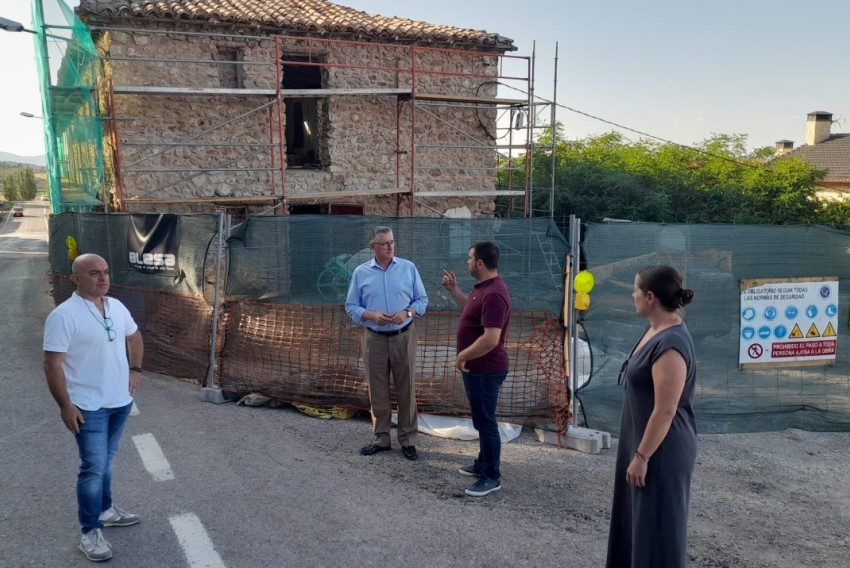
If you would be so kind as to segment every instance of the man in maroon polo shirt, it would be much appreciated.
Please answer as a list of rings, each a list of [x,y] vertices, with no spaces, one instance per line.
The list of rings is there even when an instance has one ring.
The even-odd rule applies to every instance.
[[[505,338],[510,316],[510,294],[498,271],[499,250],[494,242],[484,241],[473,244],[468,253],[469,274],[478,282],[467,296],[460,290],[454,273],[443,270],[442,284],[462,310],[457,331],[457,354],[455,366],[461,371],[475,429],[479,432],[479,454],[474,463],[459,470],[460,474],[479,478],[475,484],[465,490],[466,495],[480,497],[501,489],[500,474],[500,461],[501,441],[496,416],[499,391],[508,373],[508,358],[505,346]]]

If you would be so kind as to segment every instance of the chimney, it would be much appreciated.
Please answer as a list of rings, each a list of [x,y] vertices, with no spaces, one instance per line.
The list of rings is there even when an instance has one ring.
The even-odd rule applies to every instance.
[[[817,111],[807,114],[806,135],[806,145],[815,145],[824,141],[830,137],[830,131],[832,120],[832,114],[824,111]]]
[[[794,141],[788,140],[781,140],[776,142],[775,149],[775,157],[783,156],[789,153],[793,150]]]

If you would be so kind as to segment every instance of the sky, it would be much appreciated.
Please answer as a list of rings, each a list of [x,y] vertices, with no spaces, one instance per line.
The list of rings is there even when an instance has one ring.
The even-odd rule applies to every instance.
[[[437,24],[483,29],[514,39],[515,55],[535,56],[535,95],[564,105],[556,112],[568,139],[579,139],[616,130],[635,141],[641,136],[579,113],[584,113],[672,142],[691,146],[715,134],[747,134],[749,148],[771,146],[783,138],[804,144],[806,114],[817,110],[833,113],[833,132],[850,132],[850,3],[846,0],[714,0],[705,3],[692,0],[605,1],[567,0],[435,0],[404,2],[394,0],[338,0],[342,4],[371,13],[421,20]],[[41,120],[19,116],[20,112],[41,113],[32,34],[0,32],[0,151],[29,156],[44,154]],[[0,16],[31,26],[31,0],[1,0]],[[554,86],[556,43],[558,48],[557,97]]]

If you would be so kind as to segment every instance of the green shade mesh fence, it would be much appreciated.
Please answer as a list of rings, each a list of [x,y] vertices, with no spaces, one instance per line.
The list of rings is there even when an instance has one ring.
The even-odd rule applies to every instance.
[[[591,307],[582,320],[592,355],[593,377],[577,392],[590,426],[614,432],[618,431],[623,389],[616,384],[620,368],[645,327],[645,320],[635,314],[631,294],[635,272],[646,265],[661,263],[672,264],[684,275],[685,285],[695,291],[695,299],[685,312],[685,320],[695,340],[698,370],[695,407],[700,433],[780,430],[791,427],[815,430],[850,430],[850,357],[848,353],[848,303],[850,299],[850,233],[816,226],[679,225],[625,224],[589,224],[583,246],[588,267],[596,276],[596,286],[591,293]],[[738,368],[740,325],[740,280],[775,278],[816,278],[839,277],[838,346],[834,366]]]
[[[514,308],[508,341],[512,370],[498,407],[501,418],[515,422],[567,422],[569,398],[564,381],[563,334],[559,316],[564,294],[560,281],[567,243],[551,222],[543,219],[469,220],[307,216],[253,217],[233,229],[220,252],[218,246],[219,216],[209,215],[180,216],[180,273],[177,277],[154,276],[133,270],[127,260],[128,215],[65,213],[50,220],[50,255],[57,301],[71,293],[66,238],[74,236],[80,252],[97,252],[111,261],[114,294],[128,304],[145,331],[147,368],[202,383],[207,375],[215,321],[217,384],[228,391],[261,393],[300,405],[369,408],[360,352],[360,331],[346,316],[342,304],[352,268],[369,258],[365,235],[374,224],[393,228],[399,256],[415,261],[431,298],[427,316],[416,323],[419,340],[417,394],[423,412],[462,416],[468,413],[460,380],[452,365],[457,311],[439,283],[443,268],[455,271],[466,290],[474,283],[466,272],[465,257],[470,243],[483,238],[497,241],[503,253],[500,269],[512,293]],[[582,247],[588,267],[597,277],[590,308],[580,320],[580,337],[588,340],[592,373],[577,394],[590,427],[617,432],[623,390],[616,382],[620,367],[646,324],[635,312],[630,293],[635,272],[648,264],[668,263],[678,268],[697,295],[684,314],[696,344],[698,363],[697,415],[700,432],[736,432],[801,428],[819,430],[850,430],[850,358],[847,353],[850,292],[850,233],[817,226],[671,225],[629,224],[589,224]],[[833,365],[738,368],[741,280],[772,278],[802,279],[838,277],[837,353]],[[215,267],[222,266],[218,313],[215,308]]]
[[[569,400],[564,377],[563,333],[559,318],[563,299],[563,262],[568,245],[550,219],[395,219],[355,216],[286,216],[252,217],[234,228],[221,251],[218,247],[218,215],[179,216],[176,228],[179,234],[179,275],[161,276],[138,272],[128,261],[128,235],[131,215],[65,213],[50,220],[50,256],[57,302],[67,297],[73,289],[69,281],[68,237],[72,237],[79,253],[94,252],[108,259],[113,277],[112,294],[126,302],[142,327],[146,344],[146,369],[203,383],[208,367],[210,346],[215,328],[216,381],[222,389],[242,393],[256,392],[294,403],[315,406],[345,406],[365,410],[369,407],[360,348],[361,329],[352,323],[342,308],[352,269],[370,258],[366,238],[371,227],[385,224],[393,229],[399,256],[415,262],[429,294],[428,313],[415,324],[418,337],[416,393],[421,412],[466,416],[468,411],[461,379],[454,367],[457,309],[440,284],[443,269],[454,270],[463,289],[469,290],[474,283],[466,264],[469,245],[478,240],[495,240],[501,249],[500,272],[512,293],[513,309],[507,342],[512,368],[502,392],[498,412],[501,419],[522,423],[554,422],[565,428],[569,414]],[[222,267],[219,318],[215,318],[215,267]]]

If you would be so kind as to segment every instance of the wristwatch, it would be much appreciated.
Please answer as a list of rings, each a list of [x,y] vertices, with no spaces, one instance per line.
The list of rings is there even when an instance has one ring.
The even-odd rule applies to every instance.
[[[409,318],[413,317],[413,313],[408,307],[405,311],[407,315],[408,319]]]
[[[143,372],[142,368],[137,366],[133,366],[135,367],[130,367],[130,371],[141,373]]]

